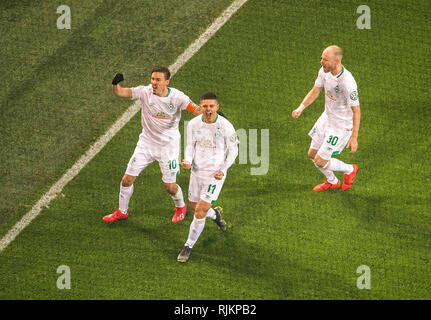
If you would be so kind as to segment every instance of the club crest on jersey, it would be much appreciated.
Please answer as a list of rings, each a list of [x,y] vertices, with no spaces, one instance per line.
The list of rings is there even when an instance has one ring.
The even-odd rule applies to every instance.
[[[171,112],[173,110],[174,106],[171,104],[169,104],[168,108]]]
[[[335,87],[335,92],[338,93],[340,92],[340,89],[338,85]]]
[[[221,136],[220,128],[217,128],[217,130],[215,134],[216,139],[217,138]]]

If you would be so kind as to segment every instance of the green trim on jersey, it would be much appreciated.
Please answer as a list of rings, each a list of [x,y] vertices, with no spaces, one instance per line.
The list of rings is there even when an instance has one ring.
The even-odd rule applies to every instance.
[[[171,88],[168,87],[168,92],[166,96],[164,97],[168,97],[171,92]]]
[[[342,70],[341,73],[336,77],[338,78],[343,74],[344,70],[344,66],[342,66]]]

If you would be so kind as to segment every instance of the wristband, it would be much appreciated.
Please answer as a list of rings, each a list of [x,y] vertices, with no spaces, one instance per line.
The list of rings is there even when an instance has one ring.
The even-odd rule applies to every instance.
[[[305,106],[301,103],[299,107],[294,111],[298,112],[302,112],[305,108]]]

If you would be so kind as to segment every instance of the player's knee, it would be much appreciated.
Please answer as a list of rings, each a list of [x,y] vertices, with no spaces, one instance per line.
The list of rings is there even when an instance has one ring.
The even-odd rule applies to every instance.
[[[317,152],[318,151],[314,149],[310,149],[308,152],[308,157],[313,160],[315,159]]]
[[[196,206],[195,211],[194,209],[194,214],[196,218],[201,219],[206,217],[206,214],[209,209],[211,206],[209,203],[208,205],[206,204],[204,205],[200,203],[199,202]]]
[[[164,181],[163,185],[164,184],[165,189],[169,194],[174,195],[177,193],[178,189],[177,184],[175,183],[165,183]]]
[[[136,178],[137,177],[132,176],[125,174],[127,175],[124,175],[122,179],[121,184],[124,187],[130,187],[134,182]]]
[[[206,212],[201,208],[197,209],[196,209],[194,213],[194,215],[197,219],[201,219],[206,217]]]
[[[329,161],[322,158],[317,155],[316,156],[314,159],[315,164],[320,167],[323,168],[327,163]]]

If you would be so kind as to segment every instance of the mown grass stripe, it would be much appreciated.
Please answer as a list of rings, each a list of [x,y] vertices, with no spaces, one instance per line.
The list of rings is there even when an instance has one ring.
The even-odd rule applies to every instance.
[[[127,122],[140,110],[140,106],[139,102],[134,102],[125,112],[108,130],[104,135],[99,138],[77,162],[52,186],[48,192],[43,195],[30,211],[26,213],[0,241],[0,253],[4,250],[20,233],[27,226],[39,215],[43,208],[48,206],[52,200],[56,198],[67,184],[84,168],[86,164],[90,162],[104,147]],[[221,28],[230,18],[247,0],[237,0],[232,3],[206,30],[203,34],[188,47],[176,60],[169,68],[172,76]]]

